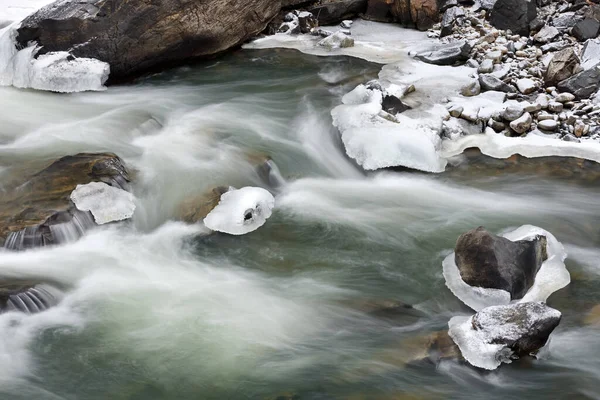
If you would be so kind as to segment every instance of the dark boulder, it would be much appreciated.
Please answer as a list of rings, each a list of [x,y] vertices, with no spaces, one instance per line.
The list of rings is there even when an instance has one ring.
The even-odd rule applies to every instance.
[[[510,30],[514,33],[524,36],[528,36],[530,31],[530,23],[537,17],[537,10],[535,1],[521,0],[497,0],[493,6],[490,17],[490,23],[498,29],[506,30]]]
[[[474,315],[472,319],[473,330],[486,332],[490,344],[502,344],[512,351],[513,357],[522,357],[534,353],[544,346],[553,330],[559,325],[561,318],[561,313],[542,302],[528,302],[508,305],[487,307]]]
[[[387,112],[394,115],[399,114],[411,108],[403,103],[398,97],[391,95],[384,95],[382,102],[382,109]]]
[[[558,89],[563,92],[568,92],[574,94],[577,98],[582,99],[587,98],[596,92],[597,92],[600,86],[600,63],[596,65],[596,66],[583,71],[565,80],[560,82],[557,86]]]
[[[405,26],[414,27],[422,31],[429,29],[440,20],[440,7],[437,0],[369,0],[365,18],[376,21],[385,22],[397,22]]]
[[[547,257],[546,248],[546,237],[538,236],[532,240],[523,240],[514,242],[503,237],[489,233],[482,226],[462,234],[458,239],[455,250],[455,262],[459,270],[462,280],[470,286],[486,288],[501,289],[510,293],[512,299],[521,299],[533,284],[538,270]]]
[[[331,0],[327,1],[322,1],[315,5],[306,8],[315,16],[321,26],[326,25],[332,25],[337,24],[347,19],[352,19],[366,12],[367,8],[367,0]]]
[[[415,58],[430,64],[441,65],[453,65],[463,63],[468,59],[472,46],[465,40],[443,45],[443,47],[416,55]]]
[[[589,39],[596,38],[600,30],[600,22],[595,19],[591,18],[588,18],[576,23],[572,30],[572,35],[580,41],[585,41]]]
[[[58,243],[73,237],[63,237],[65,230],[58,229],[60,225],[71,224],[70,229],[66,230],[70,236],[83,234],[84,230],[96,225],[91,213],[78,210],[70,199],[71,192],[80,184],[87,184],[91,182],[100,182],[123,189],[127,189],[130,181],[129,172],[120,158],[113,154],[106,154],[81,154],[63,157],[22,183],[8,190],[0,199],[0,245],[10,249],[21,249]]]
[[[579,60],[572,46],[564,49],[557,52],[553,55],[544,75],[544,79],[547,85],[554,85],[572,76],[579,66]]]
[[[241,2],[236,0],[163,0],[159,1],[93,0],[84,1],[64,0],[47,5],[24,20],[18,30],[17,43],[25,47],[31,40],[41,46],[40,54],[56,51],[69,51],[73,56],[94,58],[109,63],[111,71],[109,81],[125,79],[150,71],[181,63],[186,60],[212,57],[239,45],[264,29],[269,21],[278,13],[281,7],[281,0],[249,0]]]

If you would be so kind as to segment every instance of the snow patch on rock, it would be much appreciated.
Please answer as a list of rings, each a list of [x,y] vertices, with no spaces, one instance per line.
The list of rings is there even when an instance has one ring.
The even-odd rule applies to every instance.
[[[564,263],[567,255],[562,244],[549,232],[541,228],[530,225],[524,225],[517,229],[501,235],[511,241],[526,240],[533,240],[538,234],[547,237],[547,259],[542,265],[536,275],[534,283],[522,299],[514,301],[514,303],[545,301],[552,293],[567,286],[570,282],[570,275]],[[511,303],[510,293],[504,290],[470,286],[462,280],[458,267],[455,262],[455,253],[451,252],[443,261],[443,273],[447,286],[457,298],[477,312],[489,306],[506,305]]]
[[[35,57],[40,48],[35,45],[19,50],[15,47],[16,24],[0,30],[0,85],[67,93],[86,91],[98,91],[107,89],[104,84],[108,78],[110,71],[109,64],[95,59],[87,58],[75,58],[67,52],[52,52]]]
[[[274,198],[271,193],[264,189],[256,187],[245,187],[240,189],[232,189],[222,195],[218,205],[208,214],[204,220],[205,226],[212,230],[226,233],[234,235],[242,235],[256,230],[262,226],[271,215],[274,207]]]
[[[130,193],[122,189],[114,187],[102,182],[93,182],[83,185],[77,185],[76,189],[71,193],[70,197],[78,210],[91,212],[96,223],[100,225],[111,222],[124,220],[132,217],[135,209],[134,196]]]

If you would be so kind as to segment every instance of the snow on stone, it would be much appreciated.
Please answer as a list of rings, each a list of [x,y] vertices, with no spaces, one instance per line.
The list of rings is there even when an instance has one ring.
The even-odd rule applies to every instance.
[[[472,317],[466,317],[460,316],[451,318],[449,322],[449,333],[454,342],[458,345],[464,358],[471,364],[477,367],[489,370],[495,369],[501,364],[503,359],[497,356],[505,345],[488,343],[485,336],[479,331],[472,329]],[[504,359],[510,362],[510,353]]]
[[[333,34],[323,39],[317,43],[318,45],[326,48],[331,50],[336,49],[342,48],[346,48],[354,46],[354,39],[340,31],[338,31]]]
[[[369,89],[364,85],[360,85],[351,92],[344,96],[342,100],[343,104],[332,110],[333,123],[339,129],[346,153],[365,169],[372,170],[395,166],[402,166],[430,172],[440,172],[444,170],[446,162],[438,157],[437,147],[442,143],[439,134],[441,127],[441,119],[438,127],[416,119],[412,119],[401,114],[396,115],[393,121],[386,118],[382,113],[382,91]]]
[[[33,45],[18,51],[15,46],[15,40],[17,24],[15,24],[0,30],[0,86],[13,86],[19,88],[28,88],[66,93],[86,91],[90,90],[94,91],[105,90],[104,84],[108,78],[110,70],[109,64],[90,58],[75,58],[67,52],[51,52],[35,58],[36,54],[39,50],[38,46]]]
[[[130,193],[122,189],[110,186],[102,182],[93,182],[83,185],[77,185],[76,189],[71,193],[70,197],[78,210],[83,211],[90,211],[94,217],[96,223],[100,225],[111,222],[124,220],[132,217],[135,209],[134,196]]]
[[[549,232],[541,228],[530,225],[524,225],[515,230],[501,235],[511,241],[526,240],[531,240],[537,235],[547,236],[547,260],[543,262],[537,274],[533,285],[522,299],[512,301],[516,303],[544,301],[554,292],[565,287],[570,283],[570,275],[564,263],[567,255],[562,244]],[[462,280],[458,267],[455,262],[455,253],[451,252],[443,261],[443,273],[447,286],[457,298],[476,311],[478,311],[490,306],[511,304],[511,294],[504,290],[470,286]]]
[[[232,189],[221,196],[219,203],[206,217],[204,221],[205,226],[212,230],[226,233],[234,235],[242,235],[254,231],[265,224],[266,220],[271,216],[274,205],[274,198],[271,193],[264,189],[256,187],[246,187],[239,189]]]

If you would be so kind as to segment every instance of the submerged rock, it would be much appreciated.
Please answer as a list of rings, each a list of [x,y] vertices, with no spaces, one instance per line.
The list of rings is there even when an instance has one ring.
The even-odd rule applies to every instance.
[[[503,362],[508,363],[523,356],[532,355],[545,345],[550,335],[560,322],[561,318],[561,313],[542,302],[527,302],[515,304],[489,307],[480,311],[472,317],[453,317],[449,323],[449,334],[460,349],[463,356],[471,364],[477,367],[490,370],[497,368]]]
[[[22,47],[26,47],[30,41],[42,46],[40,53],[67,51],[74,56],[100,60],[110,65],[110,79],[121,79],[193,58],[203,58],[212,57],[236,46],[263,30],[280,9],[281,2],[266,0],[249,0],[242,2],[231,0],[210,0],[201,2],[186,0],[167,0],[147,2],[131,1],[116,2],[100,0],[79,1],[59,0],[39,10],[23,21],[18,29],[17,43]]]
[[[96,225],[90,212],[79,211],[69,198],[78,185],[83,185],[93,182],[101,182],[119,189],[127,189],[130,179],[128,170],[120,158],[113,154],[82,154],[64,157],[34,175],[21,185],[9,190],[0,200],[0,244],[12,249],[18,249],[48,245],[78,238],[89,228]]]
[[[546,240],[545,236],[539,236],[530,241],[525,240],[514,242],[503,237],[491,234],[482,227],[478,227],[461,235],[457,242],[455,252],[455,261],[464,282],[471,286],[499,289],[505,290],[511,294],[511,299],[521,299],[533,284],[537,272],[547,258],[546,247]]]

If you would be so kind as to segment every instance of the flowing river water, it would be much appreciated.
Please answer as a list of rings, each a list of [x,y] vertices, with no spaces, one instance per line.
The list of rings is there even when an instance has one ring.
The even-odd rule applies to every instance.
[[[59,305],[36,315],[0,314],[0,399],[9,399],[389,399],[600,399],[600,328],[589,323],[589,311],[600,302],[600,187],[589,180],[514,170],[502,173],[495,164],[464,167],[438,175],[403,171],[365,173],[346,157],[329,113],[347,91],[376,76],[381,66],[352,58],[308,56],[292,50],[255,50],[238,52],[221,59],[148,77],[126,86],[110,87],[106,92],[65,95],[0,87],[0,190],[61,156],[83,152],[115,152],[136,172],[133,192],[138,200],[133,222],[94,229],[76,242],[20,252],[0,251],[0,276],[4,279],[40,279],[55,282],[65,293]],[[445,288],[441,264],[461,233],[482,224],[495,233],[529,223],[551,231],[566,246],[572,284],[549,297],[548,304],[564,313],[562,321],[538,359],[524,359],[485,373],[454,360],[434,362],[422,359],[430,334],[445,330],[451,316],[472,314]],[[208,235],[204,227],[174,221],[182,200],[220,185],[263,185],[249,158],[270,155],[287,182],[277,189],[275,213],[260,230],[244,236]]]

